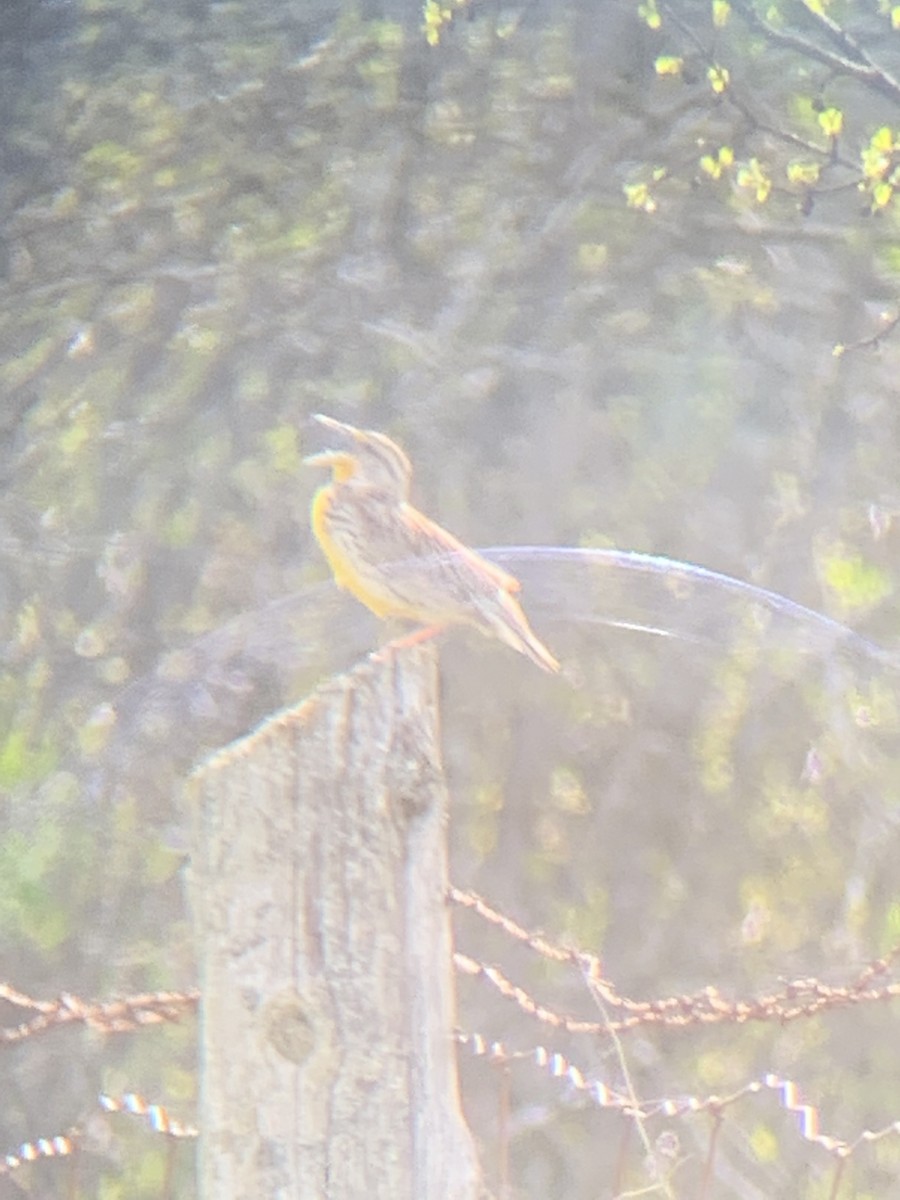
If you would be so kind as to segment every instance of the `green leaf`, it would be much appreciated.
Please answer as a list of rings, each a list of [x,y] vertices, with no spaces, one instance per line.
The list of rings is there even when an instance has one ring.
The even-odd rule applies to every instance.
[[[875,565],[868,563],[859,556],[846,557],[838,553],[826,558],[823,563],[823,577],[826,584],[833,592],[836,598],[845,609],[858,609],[872,606],[891,595],[893,589],[890,579],[885,572]]]
[[[46,738],[35,746],[23,730],[17,729],[11,731],[0,745],[0,788],[9,789],[42,779],[54,768],[57,756]]]
[[[657,7],[656,0],[646,0],[638,6],[638,14],[644,21],[649,28],[653,30],[659,30],[662,24],[662,20]]]
[[[841,110],[834,107],[829,107],[818,114],[818,122],[822,130],[828,137],[833,138],[839,136],[842,131],[843,121],[843,114]]]
[[[795,161],[788,164],[786,171],[789,182],[799,185],[812,185],[818,182],[820,170],[819,164],[805,161]]]
[[[714,93],[721,94],[725,92],[730,82],[730,73],[727,68],[717,65],[712,65],[707,72],[707,77]]]

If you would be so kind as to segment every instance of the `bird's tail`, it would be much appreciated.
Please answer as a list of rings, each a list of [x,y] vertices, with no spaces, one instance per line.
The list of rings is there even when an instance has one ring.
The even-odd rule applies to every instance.
[[[553,673],[559,672],[560,664],[532,631],[525,615],[517,600],[507,590],[499,589],[496,595],[497,603],[490,606],[490,611],[483,613],[494,634],[498,639],[517,651],[525,655],[544,670]]]

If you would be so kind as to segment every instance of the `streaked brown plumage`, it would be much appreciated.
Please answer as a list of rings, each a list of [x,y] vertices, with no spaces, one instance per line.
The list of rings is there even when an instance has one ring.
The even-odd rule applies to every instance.
[[[326,451],[303,460],[310,465],[331,467],[332,479],[315,493],[311,515],[313,530],[339,586],[349,591],[380,618],[399,618],[432,628],[464,623],[506,643],[549,672],[559,671],[559,663],[535,636],[515,595],[520,591],[520,582],[464,545],[408,503],[412,467],[403,450],[383,434],[359,429],[318,414],[315,419],[335,436],[342,449]]]

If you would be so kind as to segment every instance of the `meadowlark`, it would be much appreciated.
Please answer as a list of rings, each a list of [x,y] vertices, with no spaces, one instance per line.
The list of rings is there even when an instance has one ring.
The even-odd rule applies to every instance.
[[[335,436],[340,448],[306,457],[305,464],[332,468],[331,481],[317,490],[311,505],[312,530],[331,567],[335,581],[380,618],[408,620],[424,627],[408,640],[418,641],[454,623],[471,626],[524,654],[546,671],[557,672],[560,665],[534,634],[516,597],[521,583],[467,547],[409,503],[412,467],[404,451],[384,434],[355,428],[318,414],[313,418]]]

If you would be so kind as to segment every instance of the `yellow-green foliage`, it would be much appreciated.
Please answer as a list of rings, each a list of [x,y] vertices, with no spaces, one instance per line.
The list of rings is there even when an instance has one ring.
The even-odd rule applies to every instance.
[[[848,611],[871,607],[891,594],[893,590],[893,584],[890,577],[881,567],[866,561],[859,555],[849,555],[839,550],[823,555],[820,565],[823,580],[842,609]]]

